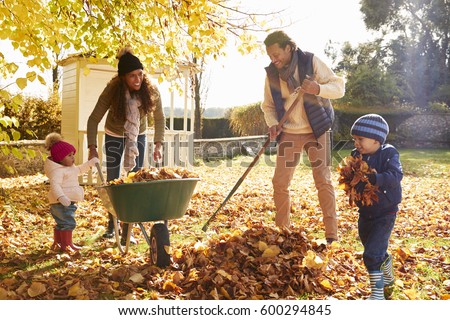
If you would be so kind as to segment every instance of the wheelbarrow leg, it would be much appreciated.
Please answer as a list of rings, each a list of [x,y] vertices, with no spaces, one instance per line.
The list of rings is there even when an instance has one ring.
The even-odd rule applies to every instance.
[[[142,223],[139,222],[138,224],[148,245],[149,245],[149,247],[151,246],[151,242],[150,238],[147,233],[145,229],[145,228]]]
[[[129,245],[131,232],[128,232],[126,244],[125,249],[121,244],[119,232],[119,228],[117,218],[114,214],[113,216],[113,220],[115,233],[115,237],[118,248],[120,252],[120,253],[125,254],[128,252]],[[131,225],[130,223],[129,228],[132,228],[132,224]]]

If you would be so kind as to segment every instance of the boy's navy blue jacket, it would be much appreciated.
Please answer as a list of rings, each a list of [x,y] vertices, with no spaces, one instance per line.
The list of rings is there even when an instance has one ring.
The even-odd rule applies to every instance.
[[[359,201],[358,205],[360,213],[374,214],[395,213],[398,211],[398,205],[401,201],[402,197],[401,181],[403,176],[402,168],[399,157],[399,153],[394,146],[387,144],[383,144],[375,154],[369,155],[368,154],[362,155],[362,159],[368,163],[369,167],[376,170],[376,184],[379,188],[377,194],[379,198],[379,202],[374,202],[372,206],[363,206]],[[361,155],[355,148],[351,153],[353,157]]]

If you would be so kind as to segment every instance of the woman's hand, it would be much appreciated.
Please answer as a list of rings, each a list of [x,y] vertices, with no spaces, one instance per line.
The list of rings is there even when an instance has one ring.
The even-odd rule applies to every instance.
[[[99,158],[97,150],[97,147],[95,145],[91,145],[87,148],[89,149],[88,156],[88,160],[91,160],[93,158]]]
[[[154,149],[153,158],[155,162],[160,162],[158,161],[162,159],[162,146],[161,142],[156,142],[154,146]]]

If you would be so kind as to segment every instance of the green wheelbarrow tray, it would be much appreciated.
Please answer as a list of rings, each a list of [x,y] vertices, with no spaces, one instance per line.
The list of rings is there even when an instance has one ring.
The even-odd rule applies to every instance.
[[[119,220],[126,223],[134,223],[167,220],[181,218],[185,213],[199,178],[187,178],[185,179],[178,179],[158,180],[154,181],[104,186],[97,186],[100,197],[107,210]]]
[[[137,223],[141,230],[147,243],[150,247],[150,255],[151,261],[160,267],[167,267],[170,263],[170,255],[167,251],[167,247],[170,247],[169,232],[167,226],[167,221],[172,219],[181,218],[185,213],[199,178],[173,179],[114,185],[105,185],[105,181],[101,172],[101,168],[97,163],[97,169],[101,178],[103,185],[96,187],[104,206],[113,217],[116,242],[120,252],[126,254],[129,248],[131,232],[128,231],[125,248],[122,247],[119,235],[119,231],[117,221],[128,223],[131,231],[133,223]],[[142,222],[163,221],[165,223],[154,223],[149,237]]]

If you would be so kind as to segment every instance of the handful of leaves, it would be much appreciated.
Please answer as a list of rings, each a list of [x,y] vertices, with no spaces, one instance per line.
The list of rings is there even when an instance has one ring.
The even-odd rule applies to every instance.
[[[340,188],[344,190],[347,196],[349,196],[349,204],[353,207],[358,200],[365,206],[371,206],[373,203],[378,201],[378,196],[376,193],[378,190],[378,186],[372,185],[366,175],[376,173],[376,170],[369,168],[367,162],[363,161],[361,156],[354,157],[352,156],[348,156],[342,160],[337,169],[340,175],[338,180]],[[360,182],[366,183],[362,192],[363,193],[357,191],[355,187]]]
[[[198,178],[198,174],[197,174],[186,169],[177,167],[177,168],[162,167],[162,168],[151,167],[149,168],[143,168],[135,172],[130,172],[127,177],[123,178],[119,178],[108,182],[108,185],[116,185],[128,183],[143,182],[153,181],[158,180],[177,179],[194,178]]]

